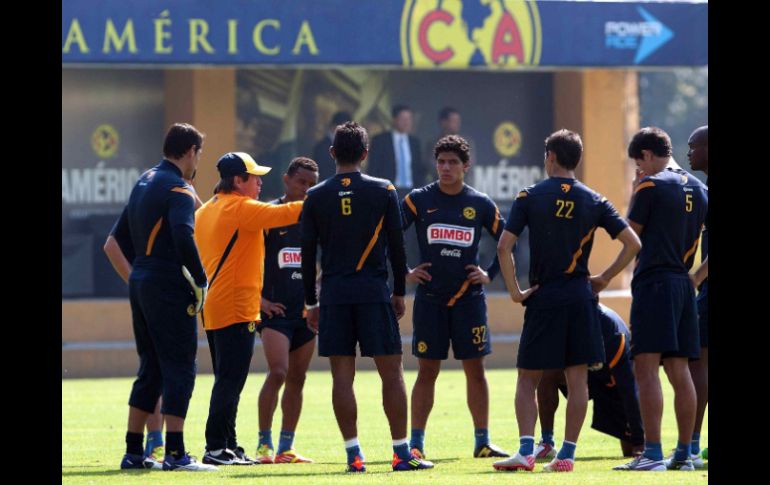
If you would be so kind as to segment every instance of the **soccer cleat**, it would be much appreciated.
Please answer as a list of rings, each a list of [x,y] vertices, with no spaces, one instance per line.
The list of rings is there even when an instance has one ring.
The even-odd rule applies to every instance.
[[[197,462],[195,458],[189,455],[189,453],[185,453],[181,458],[175,458],[171,455],[166,455],[164,459],[163,466],[163,471],[218,471],[217,467],[213,465]]]
[[[165,454],[165,448],[162,446],[158,446],[153,449],[150,455],[145,457],[145,465],[149,465],[147,468],[158,470],[162,470],[162,465]]]
[[[475,449],[473,456],[476,458],[499,457],[510,457],[509,453],[503,450],[496,445],[489,443],[490,444],[483,445]]]
[[[433,463],[427,460],[423,460],[412,454],[411,453],[409,461],[402,460],[394,453],[393,457],[392,466],[393,471],[408,471],[426,469],[430,469],[434,467]]]
[[[694,467],[691,459],[681,460],[675,460],[673,458],[665,461],[665,465],[668,470],[685,471],[694,471]]]
[[[700,469],[704,468],[705,464],[704,461],[699,454],[692,454],[690,457],[691,460],[695,469]]]
[[[557,454],[556,449],[555,451],[554,446],[541,440],[535,448],[534,455],[536,459],[542,459],[555,458]]]
[[[147,458],[142,455],[135,455],[126,453],[123,457],[120,465],[120,469],[149,469],[153,468],[153,464],[147,460]]]
[[[641,455],[627,463],[613,467],[613,470],[628,471],[667,471],[665,460],[652,460],[642,455]]]
[[[410,450],[411,454],[415,456],[420,459],[422,459],[426,458],[424,452],[420,449],[416,447],[412,447]]]
[[[239,465],[253,465],[260,464],[260,462],[253,459],[247,456],[243,447],[239,446],[232,450],[238,459],[238,461],[234,464]]]
[[[313,460],[302,456],[297,453],[295,449],[291,449],[278,454],[274,459],[274,463],[313,463]]]
[[[202,461],[204,464],[217,465],[232,465],[237,464],[239,460],[235,453],[231,450],[226,448],[219,450],[216,454],[209,450],[205,452]]]
[[[262,464],[269,464],[274,463],[274,450],[266,444],[263,444],[258,447],[257,452],[257,456],[256,461]]]
[[[569,458],[563,459],[554,458],[552,461],[544,466],[544,472],[569,472],[573,471],[574,467],[574,460]]]
[[[527,471],[533,471],[535,466],[535,455],[530,455],[524,456],[517,452],[513,457],[493,463],[493,468],[497,470],[512,471],[524,470]]]
[[[351,473],[358,473],[365,472],[366,468],[364,463],[360,456],[356,455],[354,461],[347,465],[346,472]]]

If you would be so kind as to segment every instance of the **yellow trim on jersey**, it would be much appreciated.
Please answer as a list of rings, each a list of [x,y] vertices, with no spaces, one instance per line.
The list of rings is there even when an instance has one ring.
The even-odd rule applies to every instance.
[[[625,348],[625,334],[622,333],[620,334],[621,340],[618,350],[612,360],[609,364],[610,369],[614,368],[617,364],[621,357]]]
[[[150,234],[147,245],[145,255],[148,256],[151,254],[151,251],[154,244],[154,241],[161,227],[163,218],[161,217],[157,222],[153,228]]]
[[[684,256],[683,261],[686,263],[689,258],[689,257],[693,255],[697,249],[700,241],[700,236],[697,237],[695,241],[694,245],[688,250]]]
[[[583,252],[583,247],[590,239],[592,235],[596,228],[594,225],[588,233],[581,241],[580,246],[573,256],[572,262],[568,268],[564,273],[569,274],[573,272],[576,266],[577,261]]]
[[[408,195],[406,195],[405,199],[404,199],[407,205],[412,211],[415,215],[418,215],[417,210],[415,206]]]
[[[181,187],[175,187],[171,189],[171,191],[185,194],[195,199],[195,197],[193,193],[189,190]]]
[[[496,211],[495,218],[495,220],[493,224],[492,231],[493,234],[496,234],[499,225],[500,217],[499,209],[495,206]]]
[[[643,183],[638,186],[637,187],[634,192],[635,194],[641,190],[642,189],[649,187],[654,187],[655,185],[656,184],[652,181],[648,181]]]
[[[382,216],[374,232],[373,236],[362,255],[356,268],[356,271],[359,271],[362,267],[366,259],[376,243],[380,231],[384,220],[384,216]]]
[[[467,290],[469,286],[470,282],[471,281],[466,279],[458,292],[451,298],[447,304],[448,307],[452,307],[456,302]]]

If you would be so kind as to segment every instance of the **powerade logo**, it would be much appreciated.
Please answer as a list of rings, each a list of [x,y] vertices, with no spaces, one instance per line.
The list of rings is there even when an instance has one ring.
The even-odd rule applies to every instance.
[[[475,232],[475,228],[471,228],[446,224],[432,224],[427,228],[428,244],[445,244],[463,247],[470,247],[473,243]]]
[[[455,68],[473,66],[485,66],[507,69],[539,64],[540,60],[542,39],[541,24],[536,2],[516,0],[406,0],[402,12],[400,38],[403,66],[428,68]]]
[[[287,268],[301,268],[301,248],[284,248],[279,251],[278,256],[278,264],[280,269]]]
[[[634,64],[638,64],[668,42],[674,37],[674,33],[666,26],[642,7],[636,7],[644,21],[631,22],[623,21],[611,21],[605,23],[605,47],[612,49],[636,50],[636,55],[634,59]]]

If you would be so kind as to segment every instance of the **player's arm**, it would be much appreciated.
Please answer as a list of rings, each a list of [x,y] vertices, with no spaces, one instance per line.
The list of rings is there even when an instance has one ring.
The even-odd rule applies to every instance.
[[[402,228],[405,233],[411,226],[418,218],[418,212],[412,197],[414,190],[409,194],[407,194],[401,203]],[[431,266],[431,262],[423,262],[414,268],[410,268],[407,261],[405,259],[406,270],[406,274],[405,278],[407,283],[414,284],[423,284],[427,281],[431,280],[431,276],[427,269]]]
[[[316,290],[316,262],[317,246],[319,235],[317,224],[313,212],[312,199],[308,198],[305,202],[301,215],[301,271],[302,275],[307,313],[307,323],[310,328],[317,332],[319,315],[320,315],[319,303]]]
[[[489,209],[487,212],[488,215],[486,220],[484,226],[487,231],[493,238],[498,243],[504,229],[506,222],[500,213],[498,207],[489,199]],[[474,284],[476,279],[483,284],[487,284],[493,280],[500,271],[500,264],[498,255],[495,253],[494,258],[486,269],[486,271],[482,271],[477,267],[480,271],[472,271],[469,277]]]
[[[694,273],[690,274],[691,281],[696,288],[701,285],[706,278],[708,278],[708,255],[705,259]]]
[[[652,210],[655,188],[655,183],[648,178],[644,178],[635,186],[634,193],[631,202],[627,219],[630,226],[637,235],[641,236],[644,226],[649,219]]]
[[[390,260],[394,281],[393,293],[391,299],[392,304],[398,320],[405,314],[405,304],[404,300],[406,275],[407,270],[406,257],[402,226],[402,217],[395,188],[391,185],[388,189],[388,198],[385,217],[385,228]]]
[[[200,288],[207,287],[207,277],[203,268],[194,239],[194,213],[195,197],[188,189],[171,190],[168,200],[168,219],[173,243],[179,259],[189,272],[196,286]]]
[[[130,235],[126,206],[119,217],[108,236],[103,248],[114,269],[123,280],[127,283],[132,269],[132,262],[135,256],[135,253]]]
[[[265,313],[269,317],[267,318],[272,318],[277,315],[285,317],[285,313],[286,307],[281,303],[276,302],[272,302],[264,297],[262,296],[260,306],[261,311]]]
[[[107,239],[103,248],[114,269],[125,283],[127,283],[132,269],[132,266],[123,253],[117,241],[111,233],[107,238]]]
[[[604,228],[613,239],[617,239],[622,243],[623,247],[613,262],[605,270],[598,274],[590,277],[590,281],[593,293],[597,294],[609,285],[611,280],[629,264],[636,256],[641,249],[641,242],[637,233],[631,228],[627,224],[620,216],[612,204],[605,198],[601,201],[603,213],[598,224]]]
[[[505,229],[498,242],[497,251],[498,258],[500,262],[500,271],[503,277],[511,298],[515,303],[520,303],[527,299],[533,292],[537,290],[538,284],[526,290],[522,291],[519,286],[515,272],[515,262],[513,254],[513,248],[519,236]]]

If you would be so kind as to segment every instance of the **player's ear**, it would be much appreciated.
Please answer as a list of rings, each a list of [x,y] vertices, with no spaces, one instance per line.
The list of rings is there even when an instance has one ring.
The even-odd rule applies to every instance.
[[[368,148],[366,149],[364,149],[362,155],[361,159],[360,159],[362,162],[367,159],[368,155]]]

